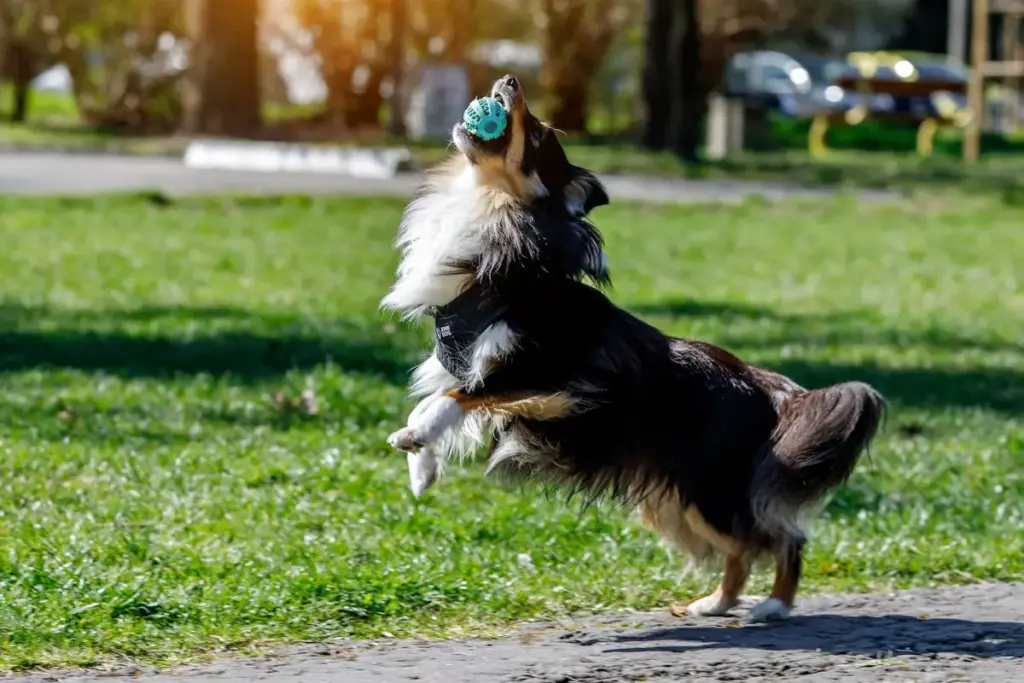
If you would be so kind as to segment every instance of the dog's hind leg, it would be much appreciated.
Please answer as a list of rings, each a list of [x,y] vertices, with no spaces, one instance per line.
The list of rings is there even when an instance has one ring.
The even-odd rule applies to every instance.
[[[775,549],[776,570],[773,588],[768,598],[752,608],[748,616],[749,622],[763,622],[787,618],[794,604],[802,571],[802,556],[805,543],[803,539],[786,539]]]
[[[686,613],[693,616],[725,616],[729,611],[740,603],[740,597],[750,573],[750,560],[745,554],[733,554],[726,557],[724,574],[721,582],[714,594],[696,600],[685,607]]]

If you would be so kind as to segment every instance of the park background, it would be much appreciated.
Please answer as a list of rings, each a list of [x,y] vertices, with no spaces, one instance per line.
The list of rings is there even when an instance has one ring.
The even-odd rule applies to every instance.
[[[1024,56],[1020,43],[1021,3],[992,0],[739,0],[711,3],[628,0],[568,0],[522,3],[493,0],[169,0],[115,2],[96,0],[8,0],[0,10],[0,108],[10,119],[0,126],[0,145],[177,154],[198,135],[380,148],[398,146],[411,151],[411,167],[422,168],[442,157],[448,120],[465,93],[483,93],[496,74],[514,70],[529,86],[535,111],[561,129],[595,171],[670,174],[788,175],[806,183],[884,184],[904,176],[945,178],[1015,176]],[[968,169],[948,161],[959,154],[968,126],[966,85],[974,72],[987,74],[980,114],[985,163]],[[741,105],[744,136],[725,135],[724,148],[707,155],[709,99],[721,94]],[[902,154],[914,150],[921,121],[931,118],[940,124],[932,157],[925,163]],[[808,154],[808,133],[816,113],[839,119],[824,136],[833,154]],[[910,96],[901,96],[885,83],[904,80],[935,83]],[[840,99],[825,91],[839,78],[872,77],[848,84]],[[1002,62],[973,69],[975,44],[984,45],[981,60]],[[897,76],[902,61],[915,65],[910,78]],[[804,69],[811,86],[790,77],[792,69]],[[859,97],[862,84],[877,95]],[[951,95],[950,112],[938,95]],[[714,161],[698,171],[692,161]],[[972,21],[977,10],[987,21]]]
[[[6,0],[0,7],[3,86],[0,144],[0,487],[0,667],[10,670],[147,661],[161,664],[297,641],[494,635],[523,620],[657,607],[708,592],[716,577],[687,565],[610,504],[586,508],[486,480],[478,463],[458,464],[420,501],[408,494],[405,464],[383,441],[410,409],[403,388],[430,335],[377,312],[397,263],[392,242],[405,197],[267,191],[217,194],[212,170],[208,193],[163,191],[19,196],[2,186],[37,152],[56,186],[68,172],[102,175],[104,154],[150,156],[178,169],[189,147],[244,141],[337,150],[408,150],[394,178],[411,177],[446,153],[446,139],[422,132],[454,122],[428,107],[431,74],[464,74],[467,98],[510,70],[523,78],[532,107],[562,130],[571,159],[610,180],[627,172],[638,186],[654,175],[688,201],[651,202],[617,194],[592,216],[607,238],[616,302],[671,333],[706,339],[812,386],[857,379],[873,383],[891,402],[890,418],[870,455],[814,522],[805,578],[806,592],[869,590],[1024,579],[1024,427],[1019,420],[1024,403],[1024,194],[1016,128],[1016,69],[986,81],[981,116],[965,120],[966,94],[926,95],[804,102],[794,67],[785,90],[729,89],[726,67],[738,56],[774,51],[801,60],[812,55],[897,84],[940,63],[966,86],[975,67],[962,64],[974,26],[951,32],[944,3],[891,0],[649,0],[281,0]],[[996,13],[986,23],[986,60],[1017,62],[1010,21]],[[700,199],[709,186],[753,180],[775,183],[773,198]],[[725,111],[751,142],[710,153],[714,114]],[[835,116],[824,151],[808,149],[813,115]],[[964,130],[981,121],[981,160],[962,161]],[[944,120],[930,155],[918,150],[919,127],[931,117]],[[784,189],[797,183],[837,191],[807,197]],[[300,173],[260,173],[260,188]],[[946,55],[950,32],[961,37],[960,55]],[[438,103],[459,113],[465,100]]]

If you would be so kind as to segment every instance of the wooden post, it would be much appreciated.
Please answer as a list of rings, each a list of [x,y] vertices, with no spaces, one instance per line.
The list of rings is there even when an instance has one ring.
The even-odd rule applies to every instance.
[[[966,37],[966,31],[968,15],[968,0],[948,0],[947,54],[962,62],[967,62]]]
[[[743,150],[744,120],[745,108],[743,102],[738,99],[728,98],[721,94],[715,93],[710,96],[706,125],[706,154],[709,159],[720,160]]]
[[[1003,20],[1003,37],[1002,60],[1006,62],[1017,62],[1021,61],[1020,46],[1020,34],[1022,15],[1017,12],[1011,12],[1004,15]],[[1021,81],[1020,76],[1009,76],[1005,79],[1006,99],[1004,106],[1004,119],[1006,123],[1005,132],[1016,132],[1020,123],[1020,107]]]
[[[963,148],[963,159],[967,162],[976,162],[980,154],[980,141],[984,109],[984,71],[988,62],[988,38],[989,0],[973,0],[970,74],[968,86],[968,103],[972,118],[964,133]]]

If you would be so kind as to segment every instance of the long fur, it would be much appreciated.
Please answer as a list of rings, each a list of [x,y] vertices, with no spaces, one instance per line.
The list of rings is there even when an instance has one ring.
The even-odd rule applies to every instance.
[[[736,603],[726,584],[742,586],[750,559],[767,552],[777,559],[777,587],[760,615],[769,618],[789,609],[799,576],[803,534],[797,522],[800,511],[846,480],[878,428],[885,402],[872,387],[854,382],[810,391],[772,370],[748,365],[728,352],[705,342],[670,337],[613,304],[601,290],[610,282],[601,236],[586,216],[609,199],[595,176],[569,162],[553,131],[530,114],[518,83],[510,76],[496,82],[494,90],[509,111],[509,130],[497,141],[482,142],[458,127],[452,133],[460,154],[437,169],[405,211],[396,243],[402,255],[396,282],[381,304],[412,319],[445,305],[470,288],[478,288],[482,299],[502,302],[502,316],[481,333],[467,351],[469,371],[458,377],[447,371],[435,352],[414,371],[410,392],[433,405],[417,407],[406,428],[392,435],[393,446],[416,452],[417,463],[449,453],[469,454],[490,438],[489,471],[509,477],[554,484],[589,497],[608,495],[637,508],[646,522],[694,556],[727,555],[736,569],[705,614]]]

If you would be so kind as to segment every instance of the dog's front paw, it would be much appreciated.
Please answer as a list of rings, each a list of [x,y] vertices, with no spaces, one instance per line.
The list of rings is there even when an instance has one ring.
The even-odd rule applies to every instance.
[[[416,431],[408,426],[393,433],[388,437],[387,441],[389,445],[397,450],[409,453],[415,452],[422,449],[424,445],[418,438]]]
[[[415,497],[419,497],[430,487],[434,484],[437,479],[440,467],[440,458],[431,448],[427,447],[417,452],[411,452],[407,454],[407,460],[409,473],[410,489]]]
[[[769,598],[754,606],[749,613],[747,619],[748,623],[758,623],[781,620],[786,618],[790,615],[791,608],[782,601],[776,598]]]

